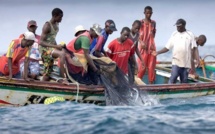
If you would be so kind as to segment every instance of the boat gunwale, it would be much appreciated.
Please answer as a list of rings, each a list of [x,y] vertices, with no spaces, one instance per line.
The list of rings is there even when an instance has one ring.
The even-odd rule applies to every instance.
[[[77,92],[77,86],[75,85],[63,85],[60,83],[43,82],[39,81],[32,81],[32,83],[26,82],[25,80],[21,79],[14,79],[10,81],[9,82],[6,78],[0,77],[0,85],[7,86],[16,86],[25,88],[29,88],[32,90],[38,90],[36,89],[53,91],[62,92]],[[148,92],[160,92],[167,91],[169,92],[189,90],[192,91],[196,91],[208,89],[214,89],[215,91],[215,83],[213,82],[209,82],[205,83],[200,83],[182,84],[164,84],[148,85],[144,85],[138,86],[139,89]],[[87,85],[80,84],[79,86],[79,90],[80,92],[97,93],[101,92],[103,93],[105,89],[103,86],[91,85],[87,86]]]

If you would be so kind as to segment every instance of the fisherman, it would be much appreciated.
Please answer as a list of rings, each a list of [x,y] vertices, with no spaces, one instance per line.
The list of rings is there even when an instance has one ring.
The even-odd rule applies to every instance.
[[[141,25],[141,21],[137,20],[135,20],[132,25],[131,31],[129,36],[129,40],[130,38],[133,42],[132,49],[132,51],[136,52],[136,53],[138,57],[141,61],[142,68],[144,68],[144,62],[141,56],[138,48],[139,32]],[[137,66],[135,58],[135,55],[133,55],[133,60],[129,60],[129,67],[131,68],[131,72],[127,73],[130,75],[129,77],[131,81],[129,82],[133,83],[134,81],[135,70],[137,73]],[[134,61],[134,63],[131,62]]]
[[[60,60],[60,71],[61,77],[63,77],[64,78],[62,82],[64,84],[68,84],[68,82],[66,78],[66,73],[64,65],[65,65],[65,57],[67,56],[63,50],[62,51],[63,46],[61,45],[57,45],[56,40],[56,36],[59,30],[58,24],[61,22],[63,16],[63,12],[61,9],[57,8],[56,8],[52,10],[52,16],[51,20],[46,22],[43,27],[41,36],[40,47],[39,49],[41,53],[41,55],[43,62],[44,68],[44,72],[42,80],[44,81],[48,81],[50,79],[50,75],[53,70],[54,60],[54,59],[59,58]],[[70,62],[74,61],[70,58],[68,58],[68,61]]]
[[[75,80],[79,83],[81,84],[85,84],[88,85],[92,84],[92,83],[88,75],[87,74],[87,73],[82,74],[82,72],[78,73],[74,73],[74,69],[75,70],[79,68],[81,67],[78,67],[72,64],[68,64],[67,66],[69,75]],[[74,36],[77,37],[87,31],[82,25],[79,25],[75,27],[75,32]],[[58,67],[60,67],[60,64],[59,65],[58,63]],[[58,62],[59,64],[60,60],[58,60]]]
[[[21,78],[20,67],[19,63],[22,58],[25,57],[24,64],[24,78],[26,81],[30,81],[30,79],[28,77],[28,72],[29,56],[31,48],[31,47],[34,43],[36,40],[34,33],[30,32],[26,32],[23,34],[23,38],[16,39],[12,40],[8,49],[7,53],[3,55],[0,59],[0,75],[3,76],[8,76],[9,80],[11,80],[13,78]]]
[[[139,46],[139,50],[142,57],[144,61],[145,65],[144,69],[142,66],[142,62],[140,58],[137,59],[138,67],[138,73],[137,75],[141,80],[144,75],[146,71],[147,68],[148,72],[148,79],[150,84],[153,84],[155,80],[155,71],[156,61],[156,57],[151,54],[152,51],[156,51],[155,40],[154,41],[156,30],[156,22],[153,20],[151,20],[152,13],[152,7],[148,6],[146,6],[144,10],[145,17],[142,21],[141,19],[142,24],[140,29]]]
[[[114,61],[116,62],[117,66],[121,69],[124,74],[128,74],[128,62],[129,60],[133,60],[134,51],[131,50],[133,43],[133,41],[129,39],[130,33],[131,32],[129,28],[124,26],[121,32],[121,36],[118,38],[111,41],[107,48],[106,52],[109,57]],[[134,60],[133,62],[135,62]]]
[[[187,83],[188,81],[188,74],[189,70],[191,67],[191,63],[193,60],[193,51],[195,47],[197,47],[195,39],[193,33],[187,30],[186,31],[185,25],[186,27],[186,21],[183,19],[178,19],[176,23],[177,31],[173,32],[172,36],[170,38],[167,43],[165,47],[159,51],[154,51],[152,54],[155,56],[166,52],[173,48],[173,54],[172,67],[171,76],[169,80],[169,83],[175,83],[177,82],[177,78],[179,75],[181,83]]]
[[[89,31],[86,31],[73,39],[73,40],[69,42],[66,47],[68,51],[72,52],[77,56],[78,56],[79,61],[82,61],[82,67],[71,64],[68,65],[68,68],[72,74],[82,74],[87,70],[87,72],[88,76],[89,74],[90,79],[94,85],[97,85],[98,83],[98,79],[97,75],[100,74],[100,70],[97,68],[89,54],[90,44],[91,44],[93,39],[97,38],[100,34],[101,32],[101,28],[99,24],[93,24]],[[89,65],[87,69],[86,68],[87,63]]]
[[[39,48],[38,44],[40,40],[40,36],[36,34],[37,24],[35,20],[32,20],[27,23],[27,27],[28,31],[34,33],[35,37],[36,37],[36,41],[34,43],[31,48],[29,59],[29,64],[28,68],[29,72],[28,71],[28,76],[33,79],[36,79],[40,72],[40,67],[39,63],[40,57]],[[26,58],[22,58],[20,61],[20,71],[23,78],[24,74],[23,76],[24,73],[24,59]],[[23,38],[24,34],[20,35],[20,38]]]
[[[105,22],[105,27],[106,28],[102,29],[100,37],[99,35],[97,39],[96,37],[92,42],[91,46],[90,47],[90,54],[92,54],[97,57],[107,56],[106,55],[106,54],[104,50],[104,46],[109,36],[110,35],[115,31],[117,31],[116,26],[113,20],[110,19]]]
[[[200,59],[198,47],[200,46],[203,47],[207,40],[206,36],[202,34],[202,35],[197,36],[199,37],[195,37],[195,42],[196,40],[197,47],[194,48],[194,61],[192,63],[192,69],[190,70],[190,74],[194,75],[194,78],[198,78],[199,77],[196,73],[195,67],[198,67],[201,59]]]
[[[75,27],[75,32],[74,36],[76,37],[80,35],[81,34],[82,34],[87,30],[81,25],[79,25]]]

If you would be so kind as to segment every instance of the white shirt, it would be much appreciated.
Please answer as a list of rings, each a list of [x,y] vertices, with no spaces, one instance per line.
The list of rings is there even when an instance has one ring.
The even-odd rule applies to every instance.
[[[30,52],[30,58],[32,59],[39,60],[40,59],[40,55],[39,48],[38,40],[36,40],[32,46]]]
[[[174,31],[172,35],[168,42],[167,43],[165,47],[168,49],[173,49],[172,65],[176,65],[180,67],[191,68],[191,50],[195,47],[197,47],[195,39],[193,33],[189,31],[186,31],[181,33],[177,31]]]

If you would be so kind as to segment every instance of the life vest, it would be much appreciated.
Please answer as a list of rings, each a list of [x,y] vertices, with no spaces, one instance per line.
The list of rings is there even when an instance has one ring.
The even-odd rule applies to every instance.
[[[92,42],[92,38],[90,36],[89,32],[87,31],[77,37],[75,37],[72,41],[68,42],[70,43],[66,45],[68,46],[66,46],[68,50],[74,53],[82,54],[83,56],[84,52],[82,48],[78,50],[75,49],[74,46],[77,39],[81,36],[85,36],[89,38],[90,40],[90,45]],[[76,74],[81,72],[84,73],[85,71],[83,67],[76,66],[71,64],[68,64],[67,66],[70,73]],[[60,68],[60,58],[58,61],[58,65]]]
[[[84,54],[84,52],[82,48],[78,50],[75,49],[75,43],[77,39],[81,36],[85,36],[89,38],[90,40],[90,45],[92,43],[92,39],[90,35],[89,31],[87,31],[85,32],[72,40],[72,42],[71,40],[67,46],[66,46],[68,50],[69,50],[75,53]]]
[[[19,71],[19,62],[24,56],[25,58],[26,53],[30,50],[29,49],[28,47],[22,48],[21,45],[21,40],[23,39],[16,39],[14,40],[13,41],[13,46],[9,49],[11,49],[12,52],[13,50],[12,63],[12,73],[13,75],[18,73]],[[0,72],[4,74],[4,75],[8,75],[9,74],[8,65],[8,57],[5,56],[8,54],[4,54],[0,59],[1,63],[0,61]]]

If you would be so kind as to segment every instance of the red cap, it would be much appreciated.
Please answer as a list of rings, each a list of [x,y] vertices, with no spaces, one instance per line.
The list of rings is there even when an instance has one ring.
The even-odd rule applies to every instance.
[[[29,21],[27,25],[28,27],[33,26],[37,26],[37,25],[36,21],[32,20],[30,21]]]

